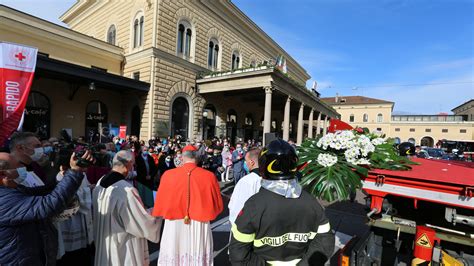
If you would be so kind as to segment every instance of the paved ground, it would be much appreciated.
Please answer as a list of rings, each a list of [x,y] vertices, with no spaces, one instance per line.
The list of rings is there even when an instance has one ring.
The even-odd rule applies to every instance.
[[[331,225],[334,229],[342,234],[342,241],[349,236],[361,234],[367,230],[368,228],[366,224],[366,213],[364,195],[358,191],[354,202],[346,201],[333,203],[323,202],[322,200],[321,204],[326,207],[326,216],[330,219]],[[229,182],[220,184],[225,207],[224,211],[210,224],[213,231],[214,249],[214,261],[215,265],[220,266],[230,265],[227,252],[228,252],[227,247],[229,240],[230,225],[228,221],[228,217],[229,211],[227,207],[233,188],[233,183]],[[159,252],[159,245],[151,243],[149,243],[151,265],[156,265]]]

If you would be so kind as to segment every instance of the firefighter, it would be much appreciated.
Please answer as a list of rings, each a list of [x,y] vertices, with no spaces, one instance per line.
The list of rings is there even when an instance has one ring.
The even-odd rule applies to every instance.
[[[295,149],[285,141],[278,139],[268,144],[261,152],[259,156],[259,171],[262,178],[261,188],[258,193],[247,200],[231,229],[232,235],[230,246],[230,260],[233,265],[321,265],[332,255],[335,244],[335,239],[328,220],[325,215],[323,208],[314,197],[302,189],[296,178],[298,158]]]
[[[401,143],[397,146],[399,153],[400,156],[404,156],[406,157],[413,156],[416,154],[415,151],[416,149],[414,144],[410,142],[404,142],[402,143]]]

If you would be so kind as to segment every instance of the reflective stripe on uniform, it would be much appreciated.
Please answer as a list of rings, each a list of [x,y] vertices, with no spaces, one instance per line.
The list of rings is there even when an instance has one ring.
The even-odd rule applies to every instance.
[[[330,224],[328,221],[327,223],[319,226],[317,232],[319,234],[326,233],[330,231]]]
[[[273,266],[291,266],[296,265],[302,260],[300,259],[294,259],[296,260],[288,261],[267,261],[267,263]]]
[[[232,225],[231,229],[232,235],[237,241],[245,243],[250,243],[255,240],[255,234],[248,234],[242,233],[240,232],[235,224],[232,224]]]
[[[277,247],[282,245],[288,242],[294,242],[305,243],[309,241],[307,240],[313,239],[315,238],[317,233],[313,232],[310,232],[306,233],[287,233],[280,236],[274,237],[264,237],[260,239],[254,240],[254,246],[256,247],[260,247],[266,245],[268,245],[273,247]]]

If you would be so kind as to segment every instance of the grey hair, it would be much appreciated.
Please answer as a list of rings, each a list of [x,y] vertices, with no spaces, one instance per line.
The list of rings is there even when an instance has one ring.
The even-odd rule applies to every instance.
[[[122,150],[118,152],[117,152],[114,157],[112,163],[112,167],[126,167],[130,162],[134,161],[134,156],[132,152],[126,150]]]
[[[184,151],[186,152],[182,152],[182,156],[185,157],[192,159],[197,159],[198,155],[197,157],[197,152],[195,151]]]
[[[37,137],[36,134],[35,134],[31,132],[15,132],[11,137],[9,146],[10,150],[12,150],[16,148],[16,146],[20,145],[25,144],[28,139],[32,137]]]

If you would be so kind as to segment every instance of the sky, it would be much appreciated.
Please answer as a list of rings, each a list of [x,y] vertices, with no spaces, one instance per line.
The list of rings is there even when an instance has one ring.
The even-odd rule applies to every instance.
[[[474,97],[474,0],[298,0],[234,0],[233,3],[237,6],[306,69],[311,78],[306,85],[310,88],[315,80],[322,97],[334,97],[337,93],[344,96],[359,95],[387,100],[395,102],[394,112],[402,114],[431,114],[446,112]],[[35,0],[0,0],[1,3],[61,25],[58,17],[73,4],[76,0],[41,0],[41,5]]]

